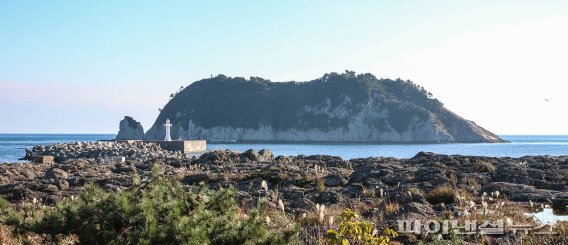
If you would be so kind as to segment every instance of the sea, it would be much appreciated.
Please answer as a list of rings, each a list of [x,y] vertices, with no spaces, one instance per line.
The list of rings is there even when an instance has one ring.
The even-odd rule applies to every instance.
[[[384,156],[384,157],[411,158],[421,151],[452,155],[468,155],[502,157],[516,157],[540,155],[548,155],[553,156],[568,155],[568,135],[499,135],[511,143],[478,143],[472,144],[468,143],[448,144],[305,144],[243,143],[207,144],[207,150],[228,149],[241,152],[250,149],[259,150],[265,148],[271,150],[274,155],[316,155],[320,154],[337,156],[347,159]],[[13,162],[20,162],[19,158],[25,156],[25,148],[31,148],[36,145],[46,145],[65,142],[109,140],[115,138],[114,134],[0,134],[0,163]]]

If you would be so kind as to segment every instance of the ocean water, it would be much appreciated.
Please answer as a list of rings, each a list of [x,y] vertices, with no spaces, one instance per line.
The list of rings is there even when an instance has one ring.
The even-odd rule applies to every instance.
[[[553,156],[568,155],[568,135],[546,136],[500,135],[500,137],[511,143],[479,143],[471,144],[467,143],[453,144],[211,144],[207,146],[208,150],[217,149],[230,149],[240,151],[244,151],[248,149],[260,149],[265,148],[269,149],[276,155],[296,155],[300,154],[311,155],[321,154],[339,156],[345,159],[359,158],[363,157],[379,156],[403,158],[411,158],[421,151],[452,155],[467,155],[482,156],[505,157],[520,157],[530,155],[549,155]]]
[[[523,135],[500,135],[504,139],[512,143],[497,143],[491,144],[487,143],[469,144],[288,144],[260,143],[208,144],[207,150],[224,149],[243,151],[250,149],[259,150],[265,148],[269,149],[276,155],[297,155],[301,154],[310,155],[321,154],[339,156],[346,159],[375,156],[384,156],[402,158],[409,158],[421,151],[452,155],[452,154],[503,157],[520,157],[530,155],[549,155],[553,156],[568,155],[568,135],[527,136]],[[25,155],[25,148],[31,148],[36,145],[42,144],[44,145],[65,142],[106,140],[113,139],[116,135],[102,134],[0,134],[0,162],[16,162]]]
[[[92,141],[113,139],[117,135],[99,134],[0,134],[0,163],[9,162],[18,162],[18,159],[25,156],[25,147],[30,149],[34,146],[39,145],[46,145],[58,143],[82,141]]]

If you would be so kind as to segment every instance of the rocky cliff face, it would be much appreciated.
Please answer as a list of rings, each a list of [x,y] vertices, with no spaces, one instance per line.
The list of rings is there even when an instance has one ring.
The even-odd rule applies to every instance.
[[[275,83],[259,78],[244,79],[221,76],[196,82],[179,93],[165,106],[152,127],[145,135],[145,139],[160,139],[164,137],[163,123],[168,118],[173,122],[172,138],[190,139],[289,142],[361,142],[384,143],[407,143],[498,142],[502,141],[498,136],[455,114],[444,108],[442,104],[423,88],[409,81],[382,79],[378,79],[370,74],[356,75],[350,72],[344,74],[331,73],[313,81],[301,83],[293,82]]]
[[[144,131],[142,125],[131,117],[129,116],[125,116],[123,120],[120,121],[119,130],[119,131],[115,139],[118,140],[139,140],[143,139],[144,135]]]

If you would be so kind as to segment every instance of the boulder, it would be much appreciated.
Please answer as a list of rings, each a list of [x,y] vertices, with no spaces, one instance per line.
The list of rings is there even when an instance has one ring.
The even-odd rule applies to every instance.
[[[496,182],[488,184],[481,191],[489,193],[495,191],[499,191],[504,194],[512,201],[522,201],[526,202],[530,201],[543,202],[550,202],[553,198],[553,197],[561,194],[561,192],[555,191],[550,190],[538,189],[532,186],[522,184],[518,184],[503,182]]]
[[[200,173],[195,173],[185,176],[181,181],[181,183],[188,185],[197,184],[195,183],[204,182],[210,180],[210,178],[208,174],[204,172],[198,172]]]
[[[58,180],[57,179],[56,184],[60,191],[61,190],[67,190],[70,186],[70,184],[65,180]]]
[[[241,161],[245,162],[252,161],[259,161],[259,154],[256,150],[250,149],[241,154]]]
[[[50,193],[54,193],[59,191],[59,189],[56,185],[50,184],[44,184],[42,187],[42,191]]]
[[[274,160],[276,160],[274,161],[280,164],[290,164],[292,161],[293,160],[288,157],[280,155],[281,156],[277,156]]]
[[[339,175],[333,174],[331,175],[329,175],[324,178],[324,185],[327,187],[335,187],[345,185],[347,182],[344,178]]]
[[[44,177],[47,179],[67,179],[68,177],[68,173],[65,171],[61,169],[57,168],[51,168],[45,173]]]
[[[258,161],[272,161],[274,160],[274,156],[270,150],[266,149],[261,149],[258,153]]]
[[[412,202],[405,204],[400,207],[399,212],[404,213],[412,213],[417,214],[423,217],[427,217],[435,215],[434,211],[430,205],[413,202]]]
[[[293,199],[291,200],[303,198],[305,195],[304,191],[300,189],[290,188],[285,189],[281,190],[282,196],[283,198],[288,199]]]
[[[568,213],[568,196],[564,196],[562,197],[558,197],[552,200],[552,207],[555,214],[560,215],[567,215]]]
[[[310,200],[306,198],[298,198],[300,199],[296,199],[290,200],[289,205],[289,207],[294,208],[302,209],[306,209],[308,207],[313,207],[315,204]]]
[[[229,164],[236,163],[240,162],[241,158],[239,154],[237,152],[233,152],[228,150],[215,150],[213,151],[207,152],[203,154],[198,158],[197,163],[202,164],[216,164],[220,165],[225,164]]]
[[[336,204],[340,202],[343,199],[341,194],[331,191],[327,191],[329,192],[325,192],[317,193],[314,198],[314,199],[316,202],[317,203],[322,203],[327,205],[332,204]]]

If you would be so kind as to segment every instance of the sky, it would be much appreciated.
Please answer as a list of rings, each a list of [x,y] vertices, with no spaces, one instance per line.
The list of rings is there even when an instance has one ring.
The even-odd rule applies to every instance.
[[[117,133],[119,121],[126,115],[134,116],[148,130],[172,92],[197,80],[219,74],[244,77],[257,76],[276,81],[306,81],[321,77],[324,73],[351,70],[361,73],[371,73],[380,78],[407,79],[425,87],[449,109],[497,134],[568,134],[568,95],[568,1],[541,0],[489,1],[336,1],[332,0],[250,1],[40,1],[0,1],[0,133]]]

